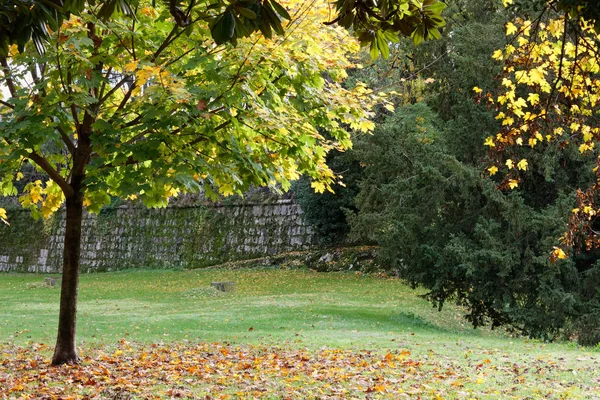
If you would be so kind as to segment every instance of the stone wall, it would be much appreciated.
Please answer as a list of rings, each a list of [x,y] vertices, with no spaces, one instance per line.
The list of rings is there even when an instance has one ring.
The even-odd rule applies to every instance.
[[[232,260],[248,259],[311,248],[314,243],[313,230],[302,220],[302,212],[297,204],[289,199],[266,203],[249,203],[209,205],[160,209],[149,209],[127,206],[105,209],[98,215],[86,215],[83,224],[82,251],[82,272],[115,270],[129,268],[157,268],[172,267],[197,268]],[[53,273],[61,270],[64,224],[64,212],[59,212],[47,221],[34,221],[27,210],[12,209],[9,213],[11,227],[0,225],[0,271],[37,272]]]

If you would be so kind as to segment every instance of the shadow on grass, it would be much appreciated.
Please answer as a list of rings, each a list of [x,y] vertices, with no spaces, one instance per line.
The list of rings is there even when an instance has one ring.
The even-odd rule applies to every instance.
[[[453,330],[441,327],[429,321],[418,315],[411,312],[401,312],[390,317],[391,321],[396,325],[406,330],[410,330],[425,331],[435,333],[455,333],[455,331]]]

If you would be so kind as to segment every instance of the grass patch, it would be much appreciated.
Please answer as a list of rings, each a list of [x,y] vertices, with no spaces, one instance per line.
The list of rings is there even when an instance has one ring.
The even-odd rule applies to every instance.
[[[390,336],[413,333],[429,335],[442,333],[452,336],[493,337],[498,335],[485,330],[473,331],[462,319],[460,310],[450,306],[440,313],[398,280],[343,273],[326,274],[300,270],[231,270],[209,269],[188,271],[128,271],[98,274],[83,274],[80,283],[78,334],[80,343],[115,342],[123,338],[132,338],[143,343],[186,340],[225,341],[232,343],[299,343],[311,347],[331,346],[382,347],[389,345]],[[55,335],[60,290],[43,285],[44,276],[6,274],[0,281],[0,296],[3,306],[0,310],[0,331],[4,333],[3,338],[19,345],[30,341],[52,343]],[[209,285],[214,281],[234,281],[237,289],[232,293],[221,293]]]
[[[128,391],[130,398],[173,397],[180,391],[185,396],[221,393],[236,398],[366,397],[479,398],[541,397],[556,398],[600,398],[599,355],[596,349],[582,349],[571,343],[549,344],[509,337],[501,331],[473,330],[462,318],[463,310],[450,306],[439,312],[398,280],[344,273],[319,273],[303,270],[229,270],[209,269],[188,271],[131,271],[82,275],[80,285],[78,336],[84,361],[79,374],[96,385],[70,388],[65,394],[100,398],[116,388],[93,378],[98,374],[116,377],[127,375],[130,367],[144,364],[146,358],[153,361],[152,367],[144,370],[149,379],[143,388],[134,383],[117,389]],[[57,326],[59,290],[40,285],[44,276],[5,274],[0,278],[0,353],[7,362],[0,361],[0,387],[24,388],[7,394],[14,397],[31,392],[24,370],[56,376],[52,390],[66,389],[70,369],[47,369]],[[236,292],[222,293],[209,286],[213,281],[235,281]],[[197,365],[209,365],[213,370],[203,372],[195,369]],[[139,377],[140,370],[130,372]]]

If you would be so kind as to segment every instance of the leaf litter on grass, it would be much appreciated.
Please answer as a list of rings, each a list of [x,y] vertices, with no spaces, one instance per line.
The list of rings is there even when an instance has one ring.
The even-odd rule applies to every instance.
[[[189,342],[143,345],[123,340],[116,345],[87,349],[80,365],[49,366],[50,347],[36,343],[25,346],[0,345],[0,398],[17,399],[142,399],[187,398],[231,399],[270,398],[295,399],[313,398],[332,399],[363,398],[420,398],[424,399],[481,398],[600,398],[599,357],[589,355],[575,359],[507,354],[500,351],[464,346],[464,357],[453,357],[431,350],[419,355],[402,348],[391,351],[365,351],[323,348],[319,350],[272,346],[242,346],[219,343],[197,343]]]

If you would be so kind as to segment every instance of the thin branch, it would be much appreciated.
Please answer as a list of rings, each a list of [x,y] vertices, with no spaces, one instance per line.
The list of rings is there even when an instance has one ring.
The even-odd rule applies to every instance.
[[[40,79],[37,72],[37,65],[35,64],[33,64],[32,68],[30,71],[32,78],[33,82],[36,84],[40,82]]]
[[[98,95],[98,98],[103,98],[105,89],[110,78],[110,74],[112,73],[112,66],[110,66],[107,71],[106,74],[105,79],[102,84]]]
[[[77,127],[78,125],[79,127],[80,123],[76,106],[74,103],[71,103],[70,106],[71,111],[74,122]]]
[[[1,57],[0,60],[0,64],[2,67],[3,71],[9,91],[13,97],[16,97],[16,87],[12,78],[10,75],[10,69],[8,65],[7,61],[5,57]]]
[[[108,123],[112,123],[116,117],[119,112],[123,109],[131,97],[136,87],[136,82],[133,82],[129,88],[129,89],[122,100],[119,104],[111,117]]]
[[[548,113],[551,102],[560,80],[563,78],[562,70],[565,53],[566,39],[567,34],[566,25],[566,15],[565,18],[565,27],[563,33],[561,49],[559,65],[558,70],[558,75],[554,81],[545,109],[545,115],[547,120]]]
[[[0,104],[5,106],[14,110],[15,107],[9,103],[2,100],[0,100]]]
[[[171,60],[164,64],[164,67],[167,67],[176,62],[190,53],[196,50],[196,48],[191,48],[179,56]]]
[[[128,128],[136,125],[139,124],[142,118],[142,115],[138,115],[137,117],[123,125],[123,128]]]
[[[130,81],[131,81],[131,76],[127,75],[123,78],[113,87],[111,89],[107,94],[100,98],[100,99],[97,104],[101,104],[103,103],[118,90],[125,84]]]
[[[151,58],[151,62],[155,62],[156,60],[165,49],[185,32],[185,29],[181,29],[178,33],[177,30],[179,26],[175,25],[163,42],[155,52]],[[194,24],[200,20],[205,19],[205,17],[198,17],[191,22],[191,24]]]
[[[65,93],[70,95],[70,91],[65,83],[64,78],[64,76],[60,60],[59,47],[59,41],[56,41],[56,54],[57,70],[58,70],[62,88]],[[59,28],[58,34],[60,37],[60,26]]]
[[[134,35],[135,33],[135,24],[137,20],[135,17],[136,13],[137,15],[138,5],[135,6],[134,17],[132,18],[131,37],[131,42],[132,54],[133,60],[137,60],[136,56],[135,45]]]
[[[39,154],[35,152],[28,153],[28,157],[33,161],[47,173],[50,178],[60,186],[63,191],[66,197],[74,196],[74,190],[68,183],[50,163],[44,157]]]
[[[56,126],[56,129],[59,133],[63,141],[71,154],[72,155],[74,155],[76,151],[76,148],[74,144],[64,130],[60,126]]]

